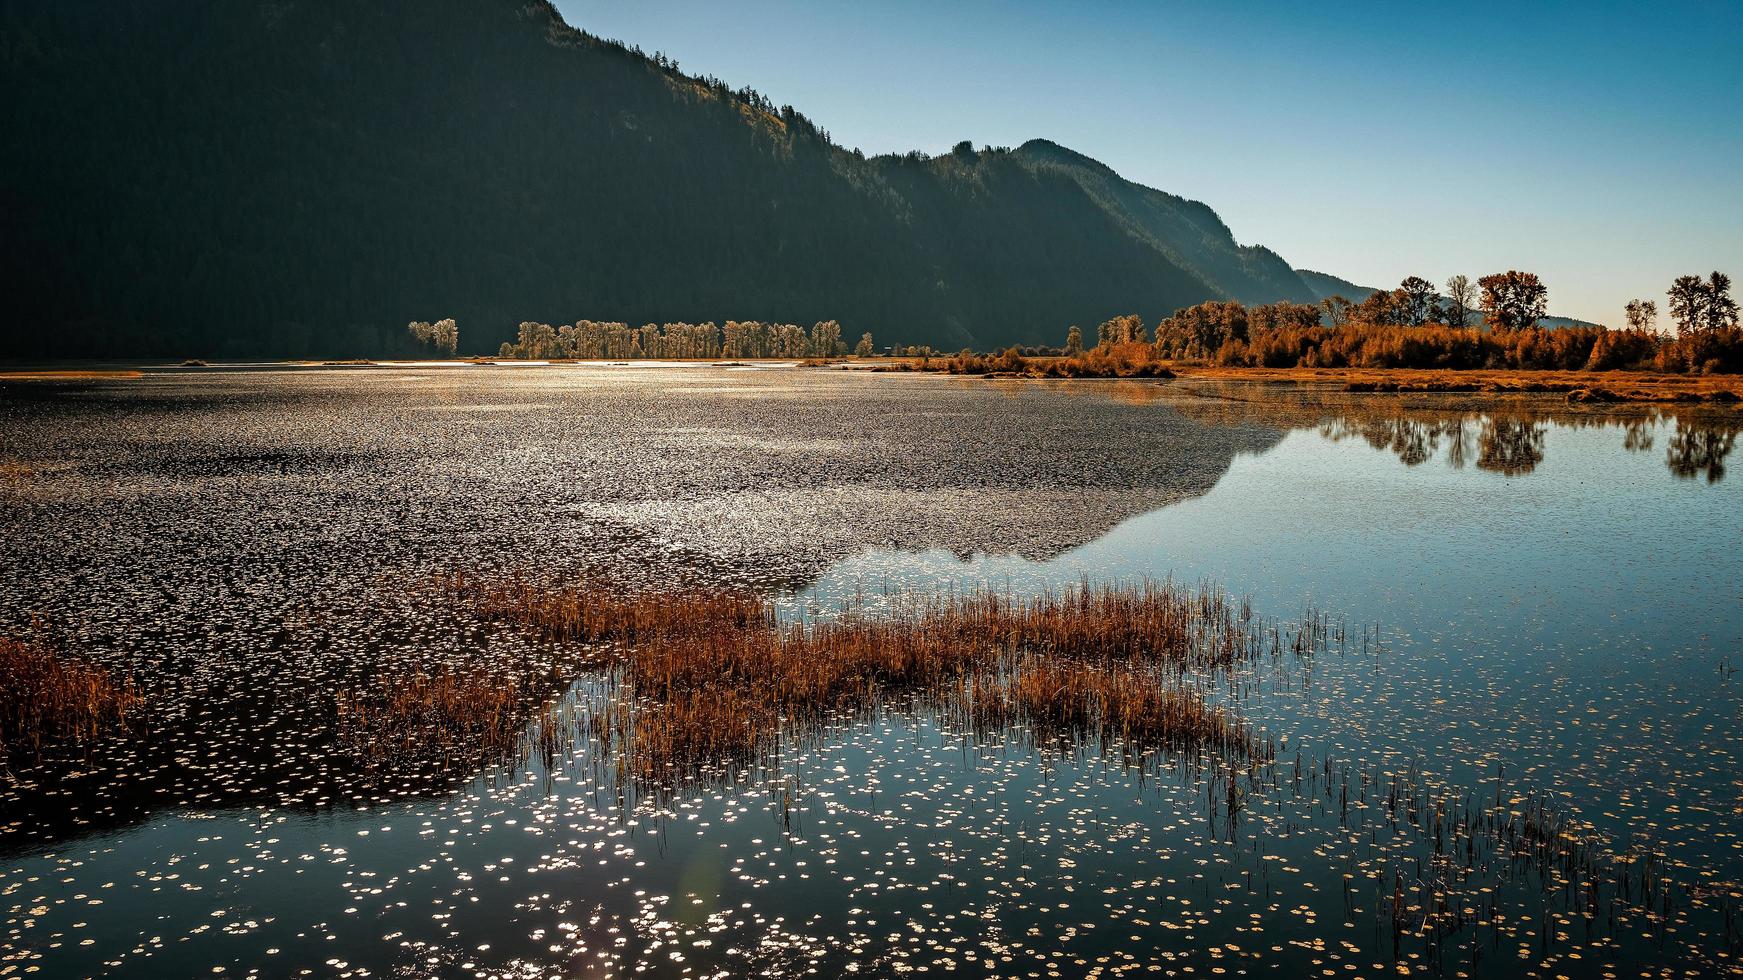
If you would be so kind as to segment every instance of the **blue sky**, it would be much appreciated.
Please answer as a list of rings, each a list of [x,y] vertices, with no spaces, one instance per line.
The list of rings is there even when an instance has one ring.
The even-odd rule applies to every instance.
[[[1720,269],[1743,281],[1743,2],[1471,4],[1437,10],[1380,4],[928,2],[556,0],[571,24],[678,58],[684,69],[748,85],[809,115],[842,144],[869,152],[943,151],[960,140],[1014,146],[1033,136],[1049,138],[1101,160],[1133,180],[1209,203],[1244,242],[1270,245],[1292,263],[1378,286],[1415,273],[1434,279],[1523,267],[1545,277],[1554,312],[1614,323],[1629,297],[1658,299],[1675,275]]]

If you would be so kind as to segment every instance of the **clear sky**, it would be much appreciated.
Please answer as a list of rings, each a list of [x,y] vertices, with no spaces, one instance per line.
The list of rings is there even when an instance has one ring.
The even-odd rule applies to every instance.
[[[917,149],[938,154],[960,140],[1011,146],[1042,136],[1101,160],[1132,180],[1209,203],[1243,242],[1268,245],[1298,267],[1323,270],[1366,285],[1393,285],[1410,273],[1433,279],[1519,268],[1538,272],[1549,286],[1552,312],[1616,324],[1629,297],[1658,299],[1676,274],[1722,270],[1743,282],[1743,2],[1461,4],[1436,11],[1399,4],[1214,3],[762,0],[555,0],[571,24],[677,58],[684,70],[751,86],[804,112],[844,145],[875,153]]]

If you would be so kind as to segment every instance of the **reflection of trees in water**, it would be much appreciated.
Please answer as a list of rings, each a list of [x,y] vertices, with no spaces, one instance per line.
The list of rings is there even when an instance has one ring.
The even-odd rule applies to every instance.
[[[1333,442],[1356,437],[1376,449],[1392,453],[1408,467],[1436,459],[1444,446],[1446,463],[1458,470],[1473,462],[1479,469],[1513,476],[1531,473],[1545,458],[1544,439],[1551,425],[1572,429],[1614,428],[1622,431],[1622,447],[1629,452],[1652,451],[1660,424],[1675,423],[1666,457],[1667,468],[1678,477],[1718,482],[1725,476],[1725,463],[1743,426],[1743,414],[1728,409],[1640,403],[1593,407],[1568,406],[1546,398],[1448,395],[1419,397],[1341,393],[1306,387],[1290,390],[1274,387],[1258,389],[1246,382],[1204,383],[1186,387],[1142,382],[1063,382],[1054,390],[1136,404],[1164,403],[1199,422],[1232,426],[1262,424],[1294,429],[1312,428]],[[1012,396],[1034,389],[1011,385]]]
[[[1436,420],[1404,417],[1358,419],[1345,417],[1321,425],[1318,432],[1330,439],[1359,438],[1375,449],[1392,452],[1407,466],[1416,466],[1435,458],[1444,442],[1447,463],[1461,470],[1474,455],[1477,468],[1509,475],[1529,473],[1543,460],[1543,440],[1547,427],[1531,420],[1508,417],[1466,417]]]
[[[1651,417],[1637,417],[1625,419],[1620,423],[1624,431],[1624,449],[1633,452],[1648,451],[1653,448],[1654,442],[1653,426],[1659,418],[1655,415]]]
[[[1441,425],[1443,432],[1447,432],[1449,436],[1448,454],[1447,458],[1450,465],[1456,469],[1463,469],[1472,453],[1473,447],[1471,436],[1464,418],[1459,418],[1453,422]]]
[[[1450,418],[1395,417],[1381,418],[1340,417],[1317,427],[1320,433],[1330,439],[1359,438],[1374,448],[1395,454],[1406,466],[1417,466],[1436,457],[1444,444],[1446,463],[1458,470],[1474,459],[1477,469],[1509,475],[1530,474],[1545,459],[1544,440],[1550,423],[1569,425],[1569,421],[1555,416],[1513,415],[1463,415]],[[1677,477],[1693,479],[1703,476],[1713,484],[1724,478],[1727,459],[1743,426],[1743,419],[1709,418],[1654,413],[1595,422],[1587,417],[1572,426],[1609,425],[1623,430],[1623,447],[1630,452],[1650,451],[1655,445],[1654,427],[1662,421],[1673,420],[1676,426],[1666,453],[1666,465]]]
[[[1543,448],[1544,426],[1511,418],[1492,418],[1484,420],[1478,442],[1477,468],[1509,475],[1521,475],[1531,472],[1544,459]]]
[[[1416,466],[1437,456],[1443,439],[1448,443],[1448,460],[1456,467],[1462,467],[1470,447],[1464,418],[1437,423],[1405,418],[1357,419],[1345,417],[1324,424],[1319,427],[1320,434],[1334,441],[1352,437],[1361,439],[1373,448],[1394,453],[1405,465]]]
[[[1448,397],[1440,404],[1404,400],[1402,396],[1352,395],[1309,390],[1294,392],[1267,391],[1255,399],[1249,390],[1211,388],[1193,393],[1199,398],[1171,402],[1184,414],[1203,421],[1236,425],[1255,421],[1291,428],[1312,428],[1333,442],[1356,437],[1376,449],[1392,453],[1407,466],[1418,466],[1441,455],[1456,470],[1474,462],[1478,469],[1509,475],[1530,474],[1545,458],[1545,438],[1550,426],[1577,429],[1620,429],[1624,450],[1641,453],[1655,448],[1658,427],[1670,422],[1676,426],[1666,456],[1667,468],[1677,476],[1718,482],[1725,475],[1725,463],[1743,426],[1743,415],[1731,410],[1671,405],[1628,405],[1591,409],[1513,399]]]
[[[1733,447],[1737,433],[1736,428],[1724,430],[1712,427],[1689,426],[1680,421],[1667,449],[1666,461],[1670,471],[1680,478],[1694,479],[1704,474],[1709,483],[1716,483],[1725,476],[1724,462]]]

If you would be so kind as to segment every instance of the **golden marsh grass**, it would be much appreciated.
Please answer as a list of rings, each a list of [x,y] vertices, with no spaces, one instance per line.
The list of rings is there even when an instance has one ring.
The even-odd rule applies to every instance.
[[[65,653],[39,638],[0,637],[0,749],[39,752],[48,746],[84,743],[127,725],[140,707],[140,695],[131,678],[117,675],[73,655]]]
[[[888,616],[871,617],[851,608],[835,619],[783,623],[770,602],[747,593],[709,587],[639,592],[596,581],[543,587],[523,579],[491,580],[456,574],[440,582],[449,598],[487,620],[521,626],[548,640],[577,643],[581,663],[613,672],[626,686],[630,707],[593,726],[638,779],[679,778],[694,768],[743,768],[769,756],[787,733],[812,730],[842,714],[862,714],[892,702],[929,706],[978,730],[1028,725],[1039,733],[1122,742],[1129,747],[1227,751],[1248,757],[1265,751],[1240,722],[1193,690],[1189,673],[1230,668],[1263,649],[1263,638],[1245,607],[1237,609],[1221,591],[1162,583],[1092,588],[1088,584],[1025,599],[985,590],[902,600]]]

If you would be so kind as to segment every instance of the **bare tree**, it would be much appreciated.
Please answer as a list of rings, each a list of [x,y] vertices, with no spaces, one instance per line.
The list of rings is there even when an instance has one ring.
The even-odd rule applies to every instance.
[[[1344,326],[1349,320],[1350,309],[1354,305],[1351,300],[1341,295],[1333,295],[1321,301],[1320,306],[1329,325],[1335,328]]]
[[[1633,299],[1629,301],[1624,308],[1629,328],[1638,331],[1653,332],[1656,326],[1657,306],[1654,300]]]
[[[1461,329],[1468,326],[1470,315],[1477,303],[1477,290],[1467,276],[1461,274],[1450,277],[1445,284],[1446,293],[1441,312],[1444,320],[1449,326]]]

